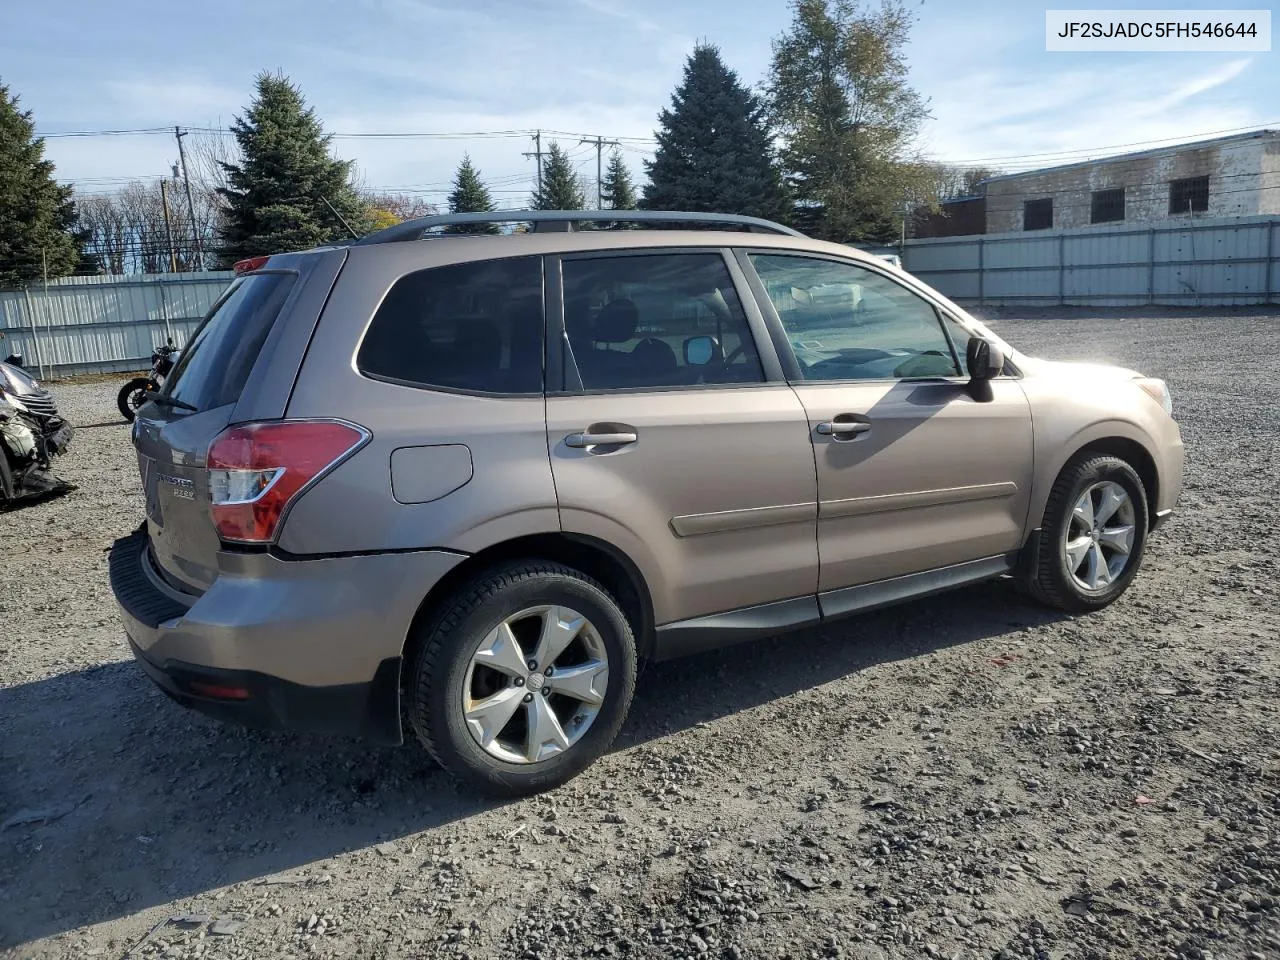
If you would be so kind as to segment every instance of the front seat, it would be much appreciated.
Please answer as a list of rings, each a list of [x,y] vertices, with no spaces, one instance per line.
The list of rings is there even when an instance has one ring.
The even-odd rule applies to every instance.
[[[630,380],[637,385],[665,385],[673,382],[678,369],[678,363],[674,349],[667,342],[650,337],[639,341],[630,353],[632,361],[628,371]]]
[[[631,381],[632,353],[610,349],[610,345],[625,343],[635,339],[640,313],[632,300],[621,298],[606,303],[597,313],[592,324],[591,335],[593,347],[588,365],[591,374],[583,370],[584,378],[613,384]]]

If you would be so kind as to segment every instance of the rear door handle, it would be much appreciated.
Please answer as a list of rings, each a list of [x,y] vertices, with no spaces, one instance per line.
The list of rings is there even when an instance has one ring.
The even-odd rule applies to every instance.
[[[831,436],[837,440],[854,438],[871,430],[872,426],[870,422],[864,421],[850,421],[834,420],[817,424],[816,429],[817,433],[826,436]]]
[[[566,445],[573,448],[584,448],[596,445],[623,445],[637,442],[638,434],[633,432],[598,433],[584,432],[569,435],[565,439]]]

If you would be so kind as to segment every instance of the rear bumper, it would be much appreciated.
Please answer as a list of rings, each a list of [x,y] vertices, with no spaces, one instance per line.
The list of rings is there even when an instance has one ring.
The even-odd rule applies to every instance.
[[[399,718],[399,683],[401,660],[398,656],[384,660],[370,682],[320,687],[308,687],[253,671],[219,669],[174,661],[154,663],[130,640],[130,648],[143,670],[158,687],[180,705],[215,718],[259,729],[302,731],[361,736],[375,743],[401,744],[402,734]]]
[[[464,556],[443,551],[286,561],[266,554],[219,554],[219,578],[199,597],[180,594],[163,581],[152,565],[144,530],[115,542],[110,553],[110,579],[132,651],[149,677],[178,703],[219,718],[258,727],[363,736],[380,743],[401,743],[399,680],[402,650],[413,618],[428,590]]]

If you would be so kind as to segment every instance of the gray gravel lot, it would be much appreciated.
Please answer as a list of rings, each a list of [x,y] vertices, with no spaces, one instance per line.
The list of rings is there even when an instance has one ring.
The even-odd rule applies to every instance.
[[[0,828],[0,957],[645,957],[1280,958],[1280,707],[1277,503],[1280,498],[1280,317],[1235,315],[994,319],[999,333],[1038,356],[1115,362],[1169,379],[1188,448],[1188,481],[1178,512],[1152,543],[1144,571],[1124,600],[1096,616],[1063,618],[994,583],[808,632],[647,669],[619,747],[585,775],[548,796],[498,805],[460,793],[418,750],[226,728],[172,705],[130,663],[106,580],[105,547],[136,526],[143,510],[126,428],[114,415],[114,382],[58,385],[58,399],[80,431],[59,472],[80,486],[71,496],[0,516],[0,824],[33,810],[51,819]]]

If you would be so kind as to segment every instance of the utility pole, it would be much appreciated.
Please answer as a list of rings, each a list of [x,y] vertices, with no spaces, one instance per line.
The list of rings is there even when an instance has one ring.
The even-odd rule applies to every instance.
[[[46,345],[52,340],[52,320],[50,310],[50,302],[48,288],[47,251],[43,245],[41,249],[42,261],[43,289],[43,305],[45,314],[47,338]],[[51,354],[46,360],[43,349],[39,353],[41,379],[47,379],[53,375],[53,359]],[[44,373],[46,361],[48,365],[48,372]],[[34,317],[33,319],[33,340],[34,338]]]
[[[535,132],[533,139],[535,143],[535,151],[531,152],[524,152],[522,155],[527,158],[532,157],[536,157],[537,169],[537,192],[540,198],[542,191],[542,161],[543,151],[541,145],[541,132],[540,129]]]
[[[597,209],[603,209],[602,204],[602,154],[605,146],[621,146],[617,141],[607,141],[598,135],[594,138],[580,140],[579,144],[595,145],[597,154],[597,176],[596,181],[597,203]]]
[[[168,181],[162,178],[160,183],[163,214],[169,254],[170,272],[177,273],[177,263],[171,224],[170,212],[168,198]]]
[[[183,138],[188,134],[180,130],[179,126],[175,125],[175,136],[178,146],[181,167],[190,218],[190,222],[196,249],[198,265],[202,271],[204,267],[204,259],[202,243],[196,221],[194,206],[183,144]]]

